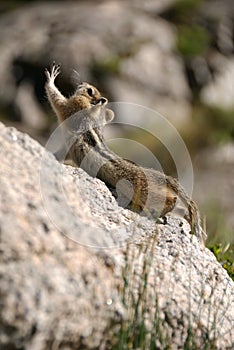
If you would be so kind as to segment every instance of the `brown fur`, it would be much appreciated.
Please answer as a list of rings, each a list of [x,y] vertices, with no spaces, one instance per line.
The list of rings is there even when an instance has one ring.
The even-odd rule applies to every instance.
[[[138,212],[144,211],[148,215],[156,217],[163,216],[174,209],[178,198],[182,202],[189,214],[184,216],[191,226],[191,233],[195,234],[204,244],[206,237],[205,233],[200,226],[200,218],[199,211],[195,202],[191,199],[188,196],[177,180],[160,172],[153,169],[142,168],[131,162],[120,157],[115,154],[103,143],[102,127],[94,128],[89,123],[90,127],[84,134],[81,133],[75,140],[70,149],[70,155],[73,160],[79,167],[85,158],[86,163],[81,165],[87,172],[94,176],[98,177],[108,185],[114,187],[120,183],[120,192],[131,201],[131,209]],[[104,124],[109,122],[114,116],[113,112],[105,107],[107,100],[101,96],[98,90],[93,86],[87,83],[81,83],[73,96],[67,99],[61,94],[54,84],[54,80],[59,73],[59,67],[54,65],[50,73],[46,70],[47,81],[46,86],[46,91],[51,104],[58,117],[60,123],[79,111],[88,110],[89,120],[93,118],[97,120],[105,113]],[[87,160],[86,157],[92,148],[93,156]],[[92,89],[92,96],[88,93],[88,89]],[[98,172],[94,169],[99,163]],[[82,118],[87,118],[87,112]]]

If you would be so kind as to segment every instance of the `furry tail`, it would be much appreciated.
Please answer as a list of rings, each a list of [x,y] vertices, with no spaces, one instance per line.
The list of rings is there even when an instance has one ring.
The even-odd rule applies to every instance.
[[[204,230],[203,229],[202,230],[200,217],[199,210],[196,203],[189,197],[185,191],[181,186],[177,180],[171,177],[167,176],[167,185],[181,200],[185,206],[188,210],[188,215],[183,216],[189,223],[191,227],[191,234],[193,234],[198,237],[199,241],[203,243],[205,245],[206,238],[207,236]]]

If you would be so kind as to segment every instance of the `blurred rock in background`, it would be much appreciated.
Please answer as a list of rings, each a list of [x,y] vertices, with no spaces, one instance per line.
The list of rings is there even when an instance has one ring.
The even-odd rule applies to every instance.
[[[27,1],[22,2],[10,1],[1,3],[0,32],[0,119],[8,125],[13,125],[26,132],[44,144],[56,124],[56,120],[46,100],[44,89],[44,68],[50,65],[53,60],[62,64],[62,74],[57,81],[59,87],[65,94],[71,94],[77,83],[86,80],[96,85],[110,101],[123,101],[136,103],[153,109],[161,113],[177,128],[184,138],[193,159],[198,159],[195,170],[199,188],[196,186],[199,205],[204,207],[206,216],[213,215],[213,205],[207,208],[207,200],[198,194],[205,184],[208,193],[214,189],[208,190],[212,179],[224,178],[228,184],[229,179],[217,164],[210,157],[211,169],[208,181],[200,182],[206,169],[202,166],[212,152],[217,152],[227,144],[232,147],[234,135],[234,2],[230,0],[190,0],[104,1],[91,1],[49,1],[45,2]],[[137,134],[131,130],[131,137],[140,141],[156,154],[167,173],[172,173],[174,169],[171,159],[157,140]],[[234,205],[229,196],[228,202],[224,206],[222,212],[223,219],[230,212],[225,209]],[[228,172],[231,179],[234,174],[233,153],[230,153],[231,165]],[[128,130],[113,131],[122,137],[129,137]],[[230,241],[233,236],[233,226],[229,226],[230,234]],[[227,197],[221,193],[223,203]],[[212,229],[207,231],[212,235]],[[142,120],[143,127],[146,121]]]

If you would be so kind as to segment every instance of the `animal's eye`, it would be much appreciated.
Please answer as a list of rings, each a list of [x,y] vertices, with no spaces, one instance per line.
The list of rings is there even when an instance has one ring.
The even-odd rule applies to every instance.
[[[91,98],[94,94],[94,92],[92,88],[87,88],[87,91],[90,97],[91,95]]]

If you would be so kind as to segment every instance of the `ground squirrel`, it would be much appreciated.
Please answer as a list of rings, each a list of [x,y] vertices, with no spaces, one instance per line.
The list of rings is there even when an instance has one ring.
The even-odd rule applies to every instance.
[[[53,64],[50,71],[45,70],[47,80],[45,88],[49,100],[53,108],[57,115],[59,123],[64,122],[64,126],[70,157],[78,166],[80,166],[92,176],[96,176],[103,181],[109,186],[116,189],[117,193],[122,195],[125,199],[129,200],[129,204],[131,209],[137,212],[142,212],[157,219],[172,211],[179,201],[188,212],[184,216],[191,226],[191,233],[196,235],[201,242],[205,243],[206,236],[205,232],[201,229],[199,211],[196,204],[186,193],[177,180],[160,172],[153,169],[143,168],[117,155],[108,148],[104,142],[103,135],[103,127],[114,118],[114,113],[106,107],[108,100],[101,96],[100,92],[93,86],[87,83],[81,83],[72,97],[66,99],[57,88],[54,83],[55,79],[60,72],[60,66]]]

